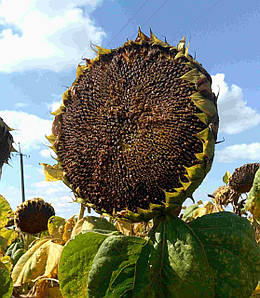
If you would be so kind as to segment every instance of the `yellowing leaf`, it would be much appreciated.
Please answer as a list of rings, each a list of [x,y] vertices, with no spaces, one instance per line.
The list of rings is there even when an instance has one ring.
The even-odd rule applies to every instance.
[[[14,286],[20,286],[25,283],[32,281],[40,276],[55,277],[57,276],[57,268],[62,250],[63,250],[63,246],[55,243],[48,239],[44,239],[35,243],[18,261],[13,270],[12,274],[12,278],[14,282]]]
[[[12,213],[12,210],[7,200],[1,195],[0,196],[0,228],[5,226],[8,221],[9,217]]]
[[[87,216],[78,221],[73,229],[71,236],[72,238],[82,232],[87,230],[90,231],[96,229],[110,231],[115,231],[117,230],[115,226],[106,220],[105,218],[92,216]]]
[[[74,227],[75,226],[77,221],[74,215],[73,217],[72,217],[66,221],[64,228],[64,232],[62,238],[66,243],[71,237],[72,231]]]
[[[48,221],[48,230],[51,237],[56,238],[62,238],[63,232],[64,232],[64,228],[66,220],[64,218],[57,216],[52,216]]]
[[[57,181],[62,180],[63,176],[63,171],[59,164],[56,164],[53,166],[50,165],[45,163],[39,163],[43,166],[44,170],[45,180],[48,181],[52,182],[53,181]]]
[[[6,267],[9,271],[10,272],[11,272],[12,266],[12,261],[10,256],[4,255],[6,256],[0,257],[0,262],[6,266]]]
[[[62,298],[58,284],[58,281],[51,278],[41,277],[35,281],[33,286],[30,290],[26,297],[48,298]]]
[[[213,203],[209,202],[207,202],[203,207],[196,209],[193,213],[193,218],[201,217],[201,216],[212,213],[214,209],[214,207]]]
[[[7,246],[11,245],[12,242],[18,237],[18,233],[15,231],[11,229],[3,228],[1,229],[0,230],[0,237],[5,238],[7,242]]]

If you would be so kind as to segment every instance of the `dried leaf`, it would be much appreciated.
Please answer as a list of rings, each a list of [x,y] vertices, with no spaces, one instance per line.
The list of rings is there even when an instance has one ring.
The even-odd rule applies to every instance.
[[[12,274],[12,278],[14,282],[14,286],[20,286],[23,284],[33,280],[40,276],[54,277],[57,276],[57,268],[62,250],[64,246],[54,243],[48,239],[44,239],[35,243],[18,261],[13,270]]]

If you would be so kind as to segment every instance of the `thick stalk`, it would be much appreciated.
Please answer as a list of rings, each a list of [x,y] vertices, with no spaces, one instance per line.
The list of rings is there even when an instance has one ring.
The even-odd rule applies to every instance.
[[[81,205],[78,219],[79,220],[83,218],[85,210],[85,206],[81,203],[80,205]]]

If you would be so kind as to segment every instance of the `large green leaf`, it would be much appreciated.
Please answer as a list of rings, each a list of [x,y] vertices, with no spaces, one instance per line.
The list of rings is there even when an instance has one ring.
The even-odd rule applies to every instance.
[[[148,259],[152,249],[152,243],[149,241],[144,239],[131,236],[110,236],[103,242],[94,259],[93,264],[89,273],[88,284],[88,297],[128,297],[151,297],[146,295],[147,290],[152,286],[150,276]]]
[[[166,217],[165,221],[161,223],[155,235],[154,244],[151,241],[140,238],[128,236],[110,236],[101,245],[93,261],[93,264],[89,273],[88,286],[88,291],[89,297],[188,297],[214,297],[213,279],[209,265],[202,245],[193,232],[184,222],[179,219],[171,217]]]
[[[1,195],[0,196],[0,228],[5,226],[8,221],[9,217],[12,213],[12,210],[7,200]]]
[[[67,242],[63,250],[60,261],[58,270],[59,274],[59,279],[62,296],[66,298],[87,297],[87,287],[88,273],[92,265],[93,260],[99,248],[103,241],[107,238],[109,234],[104,234],[93,232],[79,233],[75,238]]]
[[[178,218],[166,217],[165,221],[161,223],[158,231],[155,235],[155,251],[152,260],[152,278],[153,290],[155,293],[154,297],[194,297],[214,297],[214,283],[212,274],[203,246],[193,231],[189,227],[188,225]]]
[[[203,216],[189,223],[190,226],[200,239],[204,246],[208,260],[215,276],[215,287],[216,297],[236,297],[245,298],[249,297],[255,288],[260,277],[260,251],[255,239],[254,231],[249,222],[246,218],[242,218],[230,212],[220,212]]]
[[[1,262],[0,263],[0,297],[3,298],[7,298],[11,297],[13,288],[13,283],[11,278],[10,273],[7,267]]]

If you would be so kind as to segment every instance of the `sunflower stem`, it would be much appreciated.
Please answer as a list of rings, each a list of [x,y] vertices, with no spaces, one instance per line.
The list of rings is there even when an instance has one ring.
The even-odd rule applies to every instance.
[[[83,204],[79,204],[81,205],[78,219],[79,220],[83,218],[85,210],[85,206]]]

